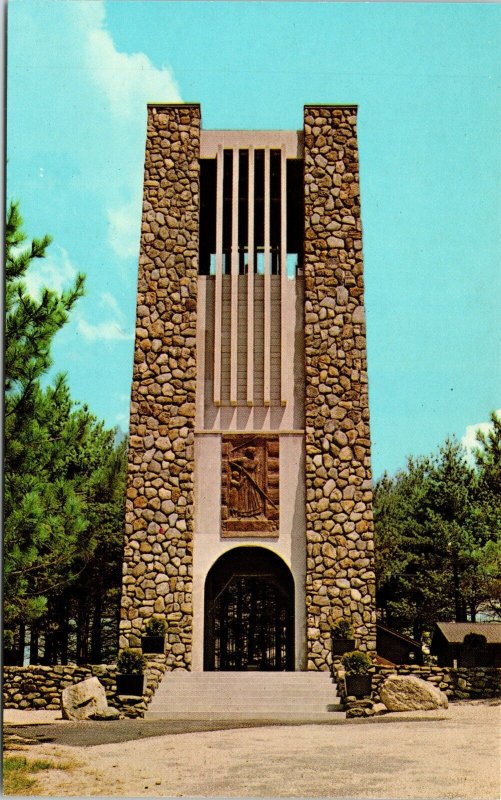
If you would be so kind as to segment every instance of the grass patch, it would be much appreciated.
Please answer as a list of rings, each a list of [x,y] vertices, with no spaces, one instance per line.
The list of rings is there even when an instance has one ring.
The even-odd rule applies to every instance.
[[[71,765],[57,765],[50,761],[39,759],[28,761],[24,756],[5,756],[3,763],[3,790],[5,795],[23,795],[35,793],[34,788],[36,783],[36,779],[32,775],[38,772],[50,769],[69,769]]]

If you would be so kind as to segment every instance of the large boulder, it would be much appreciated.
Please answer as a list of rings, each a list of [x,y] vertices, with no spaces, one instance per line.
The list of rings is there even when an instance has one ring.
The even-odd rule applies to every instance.
[[[104,718],[109,710],[105,690],[97,677],[91,677],[80,682],[66,687],[62,692],[62,713],[63,719],[76,720],[84,720],[96,717]]]
[[[447,708],[448,704],[447,696],[431,683],[411,675],[390,675],[380,689],[380,698],[389,711],[399,711],[430,710],[440,708]]]

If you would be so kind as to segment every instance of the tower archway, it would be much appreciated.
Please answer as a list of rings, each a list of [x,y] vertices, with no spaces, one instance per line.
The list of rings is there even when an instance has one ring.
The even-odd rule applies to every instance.
[[[239,670],[285,671],[294,669],[294,580],[289,568],[279,556],[263,547],[240,546],[228,551],[218,559],[207,574],[205,585],[204,669],[208,671],[215,670]]]

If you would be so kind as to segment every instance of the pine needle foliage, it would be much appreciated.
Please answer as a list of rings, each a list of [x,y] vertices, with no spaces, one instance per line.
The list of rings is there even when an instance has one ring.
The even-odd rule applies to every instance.
[[[406,469],[391,477],[385,474],[376,484],[374,493],[377,600],[380,616],[385,623],[419,639],[424,631],[431,631],[436,620],[474,621],[481,612],[501,617],[501,420],[492,413],[492,430],[487,434],[478,433],[479,446],[473,464],[460,443],[449,439],[433,454],[427,457],[409,458]]]
[[[84,276],[79,274],[70,290],[59,292],[46,288],[35,298],[27,289],[27,276],[46,255],[50,237],[26,241],[18,204],[10,203],[6,218],[5,387],[4,515],[4,626],[12,630],[32,629],[32,643],[41,633],[45,646],[45,656],[48,661],[66,660],[72,608],[78,605],[78,598],[84,590],[87,610],[103,604],[103,594],[119,585],[119,564],[121,557],[122,506],[124,493],[125,443],[115,444],[115,430],[109,430],[84,406],[73,401],[64,375],[59,375],[48,385],[47,373],[52,364],[51,347],[54,337],[66,323],[73,307],[84,291]],[[100,613],[96,616],[95,627],[101,625]],[[99,644],[102,636],[95,633],[94,637]],[[23,643],[19,633],[20,651]]]

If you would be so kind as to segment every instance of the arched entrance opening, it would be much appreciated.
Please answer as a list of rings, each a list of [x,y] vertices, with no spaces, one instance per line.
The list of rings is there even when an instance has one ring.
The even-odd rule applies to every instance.
[[[205,586],[204,670],[264,670],[292,671],[294,667],[294,582],[290,570],[280,557],[265,548],[243,546],[234,548],[221,556],[212,567],[207,575]]]

